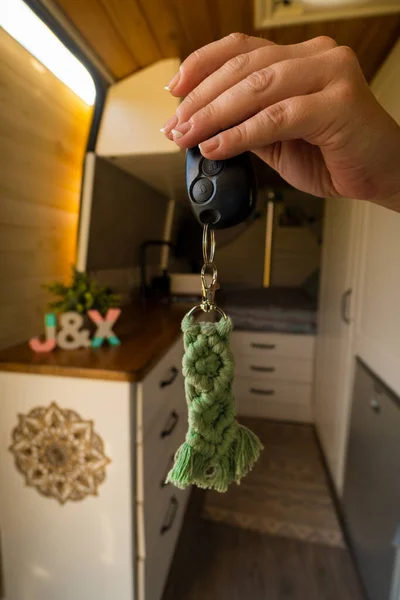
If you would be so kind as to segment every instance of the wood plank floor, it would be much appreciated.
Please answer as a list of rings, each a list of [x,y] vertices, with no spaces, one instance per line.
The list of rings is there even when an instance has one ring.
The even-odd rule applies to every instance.
[[[246,418],[242,417],[239,421],[258,435],[264,446],[261,456],[251,471],[242,481],[240,485],[233,485],[223,494],[211,491],[206,494],[204,516],[211,520],[228,524],[261,533],[339,547],[344,547],[343,537],[336,513],[325,469],[313,427],[307,424],[275,422],[264,419]]]
[[[259,533],[203,519],[202,514],[205,493],[197,489],[193,491],[165,591],[163,600],[365,600],[348,551],[344,549]]]

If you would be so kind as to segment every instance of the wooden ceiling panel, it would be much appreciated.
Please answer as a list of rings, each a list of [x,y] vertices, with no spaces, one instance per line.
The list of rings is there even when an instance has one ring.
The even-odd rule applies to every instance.
[[[107,13],[116,30],[122,38],[129,49],[139,67],[144,67],[159,60],[163,57],[156,38],[141,8],[135,0],[100,0],[100,2]]]
[[[215,19],[212,18],[212,12],[207,0],[195,0],[191,2],[187,0],[171,0],[175,11],[176,17],[181,25],[184,35],[182,46],[183,55],[185,56],[189,54],[194,50],[203,46],[218,38],[218,33],[215,28],[216,24]]]
[[[400,15],[390,15],[379,17],[359,18],[281,27],[255,32],[253,28],[253,2],[249,0],[54,0],[77,28],[90,46],[117,79],[121,78],[164,57],[178,56],[183,59],[197,48],[234,31],[240,31],[250,34],[266,37],[279,44],[293,44],[321,35],[329,35],[342,45],[349,45],[357,54],[367,79],[371,79],[400,34]]]
[[[335,39],[338,44],[350,46],[357,55],[366,78],[370,81],[400,34],[400,15],[387,15],[378,17],[357,18],[327,22],[318,22],[300,25],[267,29],[262,31],[263,36],[279,44],[293,44],[322,35],[327,35]]]
[[[252,1],[246,0],[235,0],[235,2],[229,3],[225,0],[212,0],[213,7],[212,11],[213,17],[217,19],[219,27],[219,31],[218,38],[223,37],[234,32],[253,32],[253,10]],[[234,7],[230,6],[234,3]]]
[[[139,66],[110,19],[110,17],[99,0],[56,0],[56,2],[75,26],[92,49],[116,78],[121,79],[139,68]]]
[[[367,80],[370,81],[378,70],[400,35],[400,16],[392,16],[380,17],[370,20],[365,19],[365,25],[360,31],[356,47],[353,48],[357,54]]]
[[[171,58],[178,57],[183,55],[182,40],[184,36],[184,32],[178,19],[172,2],[164,0],[138,0],[139,5],[150,26],[154,36],[157,40],[159,48],[160,48],[164,58]]]

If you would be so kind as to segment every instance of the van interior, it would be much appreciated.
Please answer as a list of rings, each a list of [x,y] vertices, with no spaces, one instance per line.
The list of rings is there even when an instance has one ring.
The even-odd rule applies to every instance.
[[[400,286],[399,265],[400,215],[369,202],[340,197],[322,199],[297,190],[253,154],[250,168],[256,182],[253,210],[241,222],[222,230],[212,221],[200,223],[191,207],[192,184],[186,180],[186,153],[159,131],[181,102],[164,89],[185,59],[203,46],[238,31],[286,46],[324,35],[352,48],[377,99],[400,124],[400,2],[393,0],[2,0],[0,8],[0,144],[0,599],[13,600],[400,600]],[[235,365],[233,392],[238,422],[256,433],[263,446],[259,460],[243,480],[223,493],[191,485],[181,490],[167,478],[188,430],[199,422],[199,397],[193,399],[187,377],[197,334],[182,341],[181,320],[193,307],[204,306],[205,298],[234,322],[229,341]],[[200,158],[204,177],[227,167]],[[195,316],[212,327],[221,318],[212,310]],[[207,445],[217,429],[202,415]],[[202,264],[216,264],[211,289]],[[226,193],[222,199],[227,207],[232,197]]]

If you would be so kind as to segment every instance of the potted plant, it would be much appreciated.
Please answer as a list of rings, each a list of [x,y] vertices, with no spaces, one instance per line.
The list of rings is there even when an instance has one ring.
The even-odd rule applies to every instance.
[[[42,286],[48,291],[58,297],[58,299],[49,303],[48,307],[50,311],[58,314],[73,311],[85,315],[89,309],[98,310],[101,315],[105,316],[109,308],[118,307],[120,302],[119,296],[115,294],[109,286],[101,286],[94,280],[89,278],[87,274],[79,271],[72,265],[72,279],[70,285],[65,285],[60,282],[53,282]]]

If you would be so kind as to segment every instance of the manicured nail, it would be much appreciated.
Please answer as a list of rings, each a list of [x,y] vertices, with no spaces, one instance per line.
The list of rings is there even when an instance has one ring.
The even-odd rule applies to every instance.
[[[180,71],[178,71],[171,79],[168,83],[164,88],[166,90],[170,92],[173,91],[174,87],[178,84],[180,77]]]
[[[160,130],[163,133],[167,135],[171,132],[172,129],[177,125],[178,121],[178,117],[174,114],[164,125]]]
[[[208,153],[209,153],[215,150],[219,147],[220,142],[218,137],[215,137],[211,139],[206,141],[199,144],[199,147],[201,154]]]
[[[189,122],[185,122],[187,123],[180,124],[177,129],[172,129],[171,132],[174,138],[178,139],[186,135],[191,128],[191,124]]]

